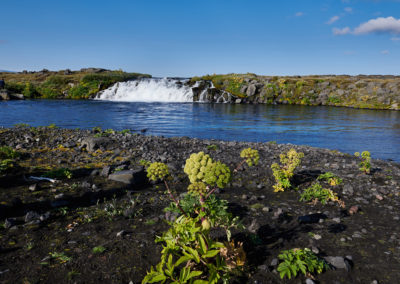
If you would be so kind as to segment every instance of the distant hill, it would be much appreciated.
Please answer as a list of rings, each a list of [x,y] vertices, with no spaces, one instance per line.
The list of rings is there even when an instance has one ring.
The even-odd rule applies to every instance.
[[[0,73],[4,73],[2,72],[7,73],[17,73],[14,71],[4,70],[0,70]]]

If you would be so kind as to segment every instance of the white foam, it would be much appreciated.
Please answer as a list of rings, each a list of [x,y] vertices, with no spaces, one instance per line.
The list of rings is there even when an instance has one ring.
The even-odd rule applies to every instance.
[[[128,102],[193,102],[193,95],[192,88],[184,84],[181,80],[164,78],[162,79],[151,78],[125,82],[120,82],[115,84],[109,88],[99,93],[96,99],[99,100]]]

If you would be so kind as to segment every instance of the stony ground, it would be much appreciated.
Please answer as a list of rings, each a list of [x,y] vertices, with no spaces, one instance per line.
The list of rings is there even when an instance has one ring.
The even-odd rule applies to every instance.
[[[154,242],[155,237],[167,229],[166,216],[163,210],[169,203],[163,184],[152,184],[147,181],[139,160],[160,161],[167,163],[172,173],[170,184],[179,194],[185,191],[189,181],[181,169],[190,153],[202,151],[234,168],[240,160],[239,153],[244,148],[250,147],[260,150],[260,164],[253,168],[242,167],[229,186],[217,194],[228,201],[231,212],[240,217],[246,229],[233,231],[233,239],[244,242],[248,262],[241,275],[232,281],[238,283],[322,283],[397,283],[400,273],[400,164],[372,159],[372,172],[368,176],[359,170],[359,158],[334,151],[303,146],[256,143],[229,142],[183,138],[168,138],[98,131],[19,127],[11,129],[0,129],[0,146],[10,146],[22,154],[15,160],[15,166],[0,176],[0,283],[139,283],[150,266],[158,263],[161,247]],[[329,262],[333,268],[311,279],[302,275],[292,280],[281,280],[275,269],[279,263],[277,256],[283,249],[309,248]],[[299,202],[300,193],[321,174],[329,171],[343,179],[343,183],[333,188],[345,204],[345,209],[332,202],[325,205]],[[274,194],[272,186],[275,182],[270,168],[271,164],[278,161],[280,153],[286,152],[292,147],[306,155],[292,180],[296,189]],[[57,177],[55,182],[31,178],[45,176],[47,171],[68,167],[73,177]]]

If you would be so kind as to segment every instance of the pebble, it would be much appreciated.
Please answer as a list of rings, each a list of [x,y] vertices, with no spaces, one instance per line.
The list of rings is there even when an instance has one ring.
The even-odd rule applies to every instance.
[[[38,184],[33,184],[29,186],[29,190],[31,191],[35,191],[39,189],[39,188]]]
[[[126,233],[125,230],[122,230],[116,234],[117,237],[121,237],[122,236]]]
[[[334,218],[332,218],[332,222],[333,221],[337,223],[340,223],[341,221],[342,220],[338,217]]]
[[[383,197],[381,195],[377,194],[376,197],[378,200],[383,200]]]
[[[57,195],[56,194],[54,198],[56,199],[60,199],[64,197],[65,195],[62,193],[61,193]]]
[[[323,237],[322,236],[318,234],[314,234],[313,237],[315,240],[319,240]]]
[[[276,258],[272,259],[272,260],[270,264],[270,266],[277,266],[278,264],[278,260],[279,259]]]

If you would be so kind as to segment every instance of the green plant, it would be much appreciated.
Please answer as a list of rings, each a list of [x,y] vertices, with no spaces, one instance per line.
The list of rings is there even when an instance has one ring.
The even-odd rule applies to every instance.
[[[124,208],[118,205],[116,197],[114,196],[109,202],[105,202],[104,206],[104,210],[107,216],[111,219],[117,216],[119,216],[123,214],[124,210]]]
[[[4,147],[0,147],[0,174],[8,171],[13,168],[16,164],[14,159],[20,156],[20,153],[16,151],[12,148],[7,146],[2,146]]]
[[[96,127],[98,126],[94,127],[93,126],[92,131],[95,133],[99,133],[103,132],[101,127]]]
[[[370,174],[371,168],[371,155],[369,151],[364,151],[361,153],[361,158],[362,160],[360,164],[360,168],[358,168],[366,174]],[[355,155],[357,157],[359,157],[360,156],[359,152],[356,152]]]
[[[72,259],[72,258],[68,256],[63,252],[60,253],[56,252],[53,252],[49,253],[51,257],[51,258],[56,259],[61,263],[65,263],[71,261]]]
[[[14,127],[19,128],[26,128],[30,127],[29,124],[23,123],[18,123],[14,124]]]
[[[327,172],[323,174],[320,174],[317,178],[317,180],[327,181],[331,186],[335,186],[340,184],[342,183],[342,179],[336,176],[331,172]]]
[[[170,189],[165,178],[169,175],[168,167],[161,163],[152,163],[147,169],[148,177],[153,180],[163,180],[172,202],[170,206],[166,211],[174,211],[181,215],[174,221],[169,223],[171,228],[161,236],[156,238],[156,242],[163,242],[163,248],[160,262],[154,270],[153,266],[141,283],[167,282],[178,283],[216,283],[220,281],[226,282],[229,278],[231,271],[244,265],[245,255],[241,242],[236,244],[230,240],[230,228],[237,226],[237,219],[227,212],[227,201],[216,198],[213,194],[217,188],[224,188],[230,180],[231,173],[228,167],[218,161],[213,161],[209,155],[199,152],[190,156],[186,161],[184,169],[191,183],[188,187],[188,193],[179,201]],[[225,228],[228,241],[224,243],[213,240],[210,234],[211,228]]]
[[[224,164],[218,161],[214,162],[208,154],[204,154],[204,152],[198,152],[200,153],[192,154],[187,160],[184,169],[184,171],[188,176],[191,183],[202,182],[211,186],[212,187],[217,186],[215,187],[224,188],[228,184],[231,178],[231,173],[229,168]]]
[[[259,155],[257,150],[249,148],[246,148],[241,151],[240,157],[244,158],[246,162],[250,167],[254,165],[257,165],[259,160]]]
[[[139,162],[140,165],[146,168],[148,168],[151,164],[151,162],[147,160],[141,159]]]
[[[99,254],[103,253],[106,249],[105,247],[101,246],[97,246],[93,248],[92,251],[94,254]]]
[[[320,274],[325,270],[329,268],[328,264],[317,256],[308,248],[302,249],[294,248],[296,249],[286,250],[279,254],[278,258],[282,260],[277,269],[282,279],[286,276],[290,279],[293,277],[296,277],[299,272],[303,273],[304,275],[311,274]]]
[[[207,148],[209,150],[214,151],[218,149],[218,146],[213,144],[212,145],[208,145]]]
[[[281,166],[274,162],[271,166],[272,171],[276,181],[276,183],[273,187],[275,192],[283,191],[291,187],[290,179],[294,174],[295,169],[299,166],[304,155],[302,152],[297,153],[294,149],[290,149],[287,154],[280,154],[280,158]]]
[[[336,193],[335,193],[330,189],[323,188],[320,183],[316,182],[311,186],[305,189],[301,195],[300,197],[300,201],[310,202],[314,202],[315,203],[319,201],[323,204],[325,205],[328,201],[331,201],[338,202],[340,205],[345,204],[341,201],[340,201]]]
[[[20,153],[16,151],[12,148],[7,146],[4,146],[0,147],[0,160],[3,159],[14,159],[20,156]]]
[[[56,124],[52,123],[48,126],[47,127],[47,128],[51,129],[55,129],[60,127],[56,126]]]
[[[120,134],[126,135],[127,134],[131,134],[131,133],[130,129],[124,129],[120,131]]]
[[[60,207],[58,210],[62,216],[66,216],[68,213],[68,207]]]
[[[47,172],[42,175],[44,177],[60,179],[65,178],[71,179],[73,175],[71,171],[69,169],[65,168],[59,168],[61,169],[57,169],[50,171]]]

